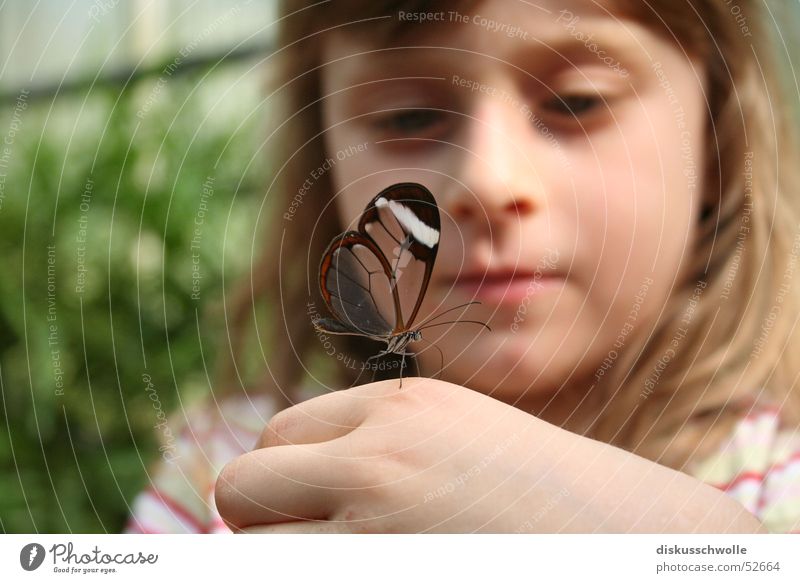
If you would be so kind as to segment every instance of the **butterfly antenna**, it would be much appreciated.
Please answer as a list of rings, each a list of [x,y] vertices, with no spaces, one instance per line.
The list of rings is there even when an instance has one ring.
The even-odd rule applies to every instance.
[[[491,332],[491,329],[486,323],[478,321],[470,320],[455,320],[457,321],[440,322],[442,323],[432,324],[418,328],[419,331],[429,328],[443,325],[461,323],[471,323],[480,325],[484,327]]]
[[[474,304],[479,304],[482,302],[476,301],[473,301],[453,307],[446,310],[423,321],[419,326],[423,326],[431,322],[448,313],[461,308],[467,307]]]

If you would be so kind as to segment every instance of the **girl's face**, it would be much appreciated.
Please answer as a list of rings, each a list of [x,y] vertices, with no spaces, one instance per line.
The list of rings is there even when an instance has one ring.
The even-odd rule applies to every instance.
[[[473,300],[481,301],[461,317],[488,322],[491,331],[466,323],[428,329],[422,335],[442,349],[445,362],[443,378],[518,404],[539,402],[563,387],[585,392],[632,341],[634,331],[652,325],[670,292],[679,284],[693,246],[699,213],[705,107],[702,72],[678,47],[635,21],[622,19],[595,2],[541,0],[534,6],[529,3],[487,0],[468,13],[432,11],[397,48],[388,48],[344,32],[334,34],[324,48],[323,123],[339,213],[344,225],[352,225],[373,195],[390,184],[407,181],[423,183],[435,194],[443,217],[438,261],[418,321],[435,312]],[[423,342],[412,345],[429,375],[439,371],[441,355]],[[411,16],[400,12],[391,17],[405,20]]]

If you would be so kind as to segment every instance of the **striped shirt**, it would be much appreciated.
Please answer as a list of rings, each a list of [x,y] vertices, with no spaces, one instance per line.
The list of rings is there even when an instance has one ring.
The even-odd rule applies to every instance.
[[[689,473],[698,479],[714,486],[740,502],[746,509],[760,519],[769,531],[779,533],[800,533],[800,431],[795,427],[783,427],[778,408],[764,407],[751,412],[738,422],[730,436],[721,446],[717,452],[689,469]]]
[[[124,533],[231,533],[216,510],[214,498],[215,481],[224,465],[238,456],[252,449],[265,425],[278,410],[269,396],[225,398],[209,407],[199,406],[172,417],[174,443],[168,444],[170,455],[159,461],[148,475],[149,484],[134,500]],[[800,433],[794,428],[782,427],[777,409],[767,408],[752,412],[738,422],[729,437],[715,454],[689,468],[689,474],[721,490],[738,501],[772,532],[800,532]],[[302,398],[311,398],[314,394],[304,393]]]
[[[261,432],[277,409],[272,399],[266,396],[251,397],[240,396],[222,399],[205,407],[200,405],[170,417],[173,441],[163,444],[164,455],[147,474],[148,484],[134,500],[124,533],[231,533],[230,529],[225,525],[216,509],[214,494],[216,478],[227,463],[245,452],[252,450]]]

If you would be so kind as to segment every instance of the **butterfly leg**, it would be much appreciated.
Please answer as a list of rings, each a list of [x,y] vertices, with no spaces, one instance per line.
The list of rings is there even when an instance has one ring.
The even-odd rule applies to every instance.
[[[404,352],[400,353],[402,357],[401,361],[400,380],[400,389],[402,389],[402,385],[403,373],[405,369],[405,360],[407,356],[412,358],[413,360],[416,371],[416,376],[421,376],[421,372],[419,366],[419,364],[416,359],[416,354],[412,352]]]
[[[416,372],[416,376],[422,376],[418,361],[417,360],[417,355],[413,352],[407,352],[403,355],[410,357],[414,364],[414,367]]]
[[[359,385],[360,380],[364,372],[365,367],[363,366],[362,366],[360,371],[359,371],[358,375],[351,385],[351,388]]]
[[[383,355],[383,351],[377,354],[367,358],[365,362],[365,368],[369,367],[370,361],[375,360],[379,358]],[[373,374],[370,382],[375,382],[376,377],[378,370],[377,362],[373,369]]]
[[[402,354],[400,370],[400,381],[399,390],[402,389],[403,371],[404,373],[405,359],[406,354],[404,351]]]
[[[373,372],[372,376],[371,381],[372,382],[374,383],[376,379],[378,371],[378,362],[376,361],[375,365],[373,368]]]

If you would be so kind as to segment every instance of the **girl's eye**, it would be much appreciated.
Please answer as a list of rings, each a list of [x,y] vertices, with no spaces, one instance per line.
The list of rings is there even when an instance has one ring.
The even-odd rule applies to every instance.
[[[421,137],[426,138],[435,137],[446,130],[446,121],[444,113],[436,110],[420,108],[398,110],[381,116],[376,123],[377,128],[388,137]]]
[[[592,95],[565,95],[567,96],[556,97],[545,104],[544,109],[555,114],[578,117],[586,114],[598,108],[603,102],[598,96]]]

